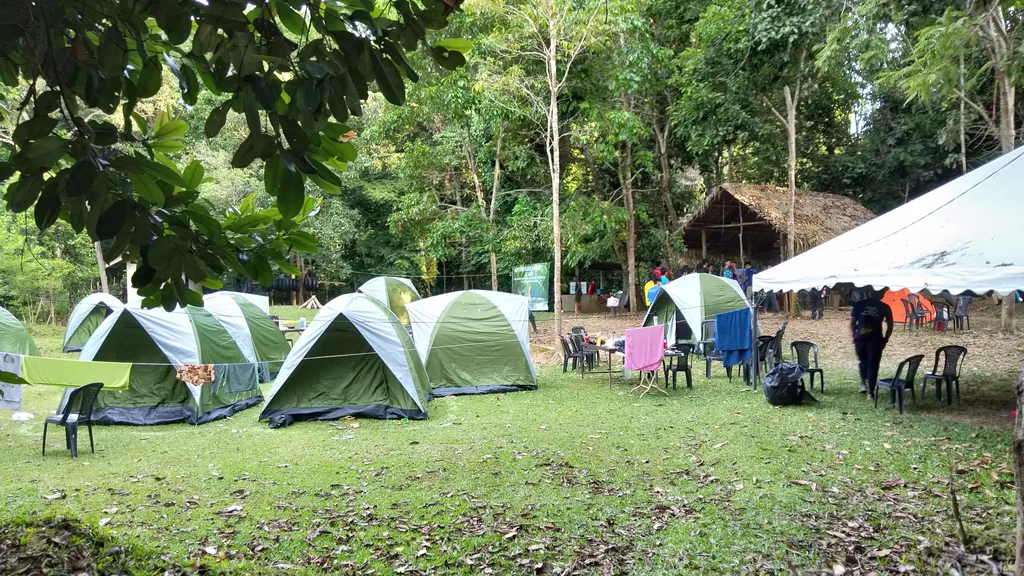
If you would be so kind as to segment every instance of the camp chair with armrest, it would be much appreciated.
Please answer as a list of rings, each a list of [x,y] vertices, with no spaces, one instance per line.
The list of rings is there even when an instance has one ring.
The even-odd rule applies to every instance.
[[[581,361],[581,378],[587,368],[593,370],[596,356],[596,349],[591,349],[586,347],[582,336],[570,334],[569,339],[573,352],[580,355]]]
[[[956,307],[953,315],[954,327],[954,331],[957,329],[964,330],[965,319],[966,321],[966,329],[970,330],[969,311],[973,298],[969,296],[959,296],[956,301]]]
[[[912,304],[906,299],[900,299],[904,309],[904,318],[903,325],[905,331],[915,326],[917,322],[917,316]]]
[[[763,335],[757,337],[757,360],[762,369],[762,374],[767,374],[773,364],[774,366],[774,351],[771,347],[772,342],[775,340],[775,336]],[[770,350],[773,354],[768,354]]]
[[[711,379],[711,368],[712,362],[723,362],[721,352],[715,349],[717,320],[711,320],[706,320],[702,322],[702,338],[698,343],[699,353],[704,356],[706,372],[706,379]],[[726,367],[727,378],[731,381],[732,371],[732,366]]]
[[[568,369],[568,365],[570,358],[572,361],[572,365],[573,371],[577,369],[578,361],[582,361],[582,356],[571,349],[568,339],[564,336],[560,336],[563,354],[563,373],[566,373]]]
[[[75,389],[69,394],[62,413],[54,416],[47,417],[44,421],[44,427],[42,453],[45,457],[47,427],[51,424],[65,428],[66,443],[73,459],[78,457],[77,445],[79,424],[85,424],[88,428],[91,452],[95,453],[91,421],[91,417],[94,404],[99,392],[103,388],[103,383],[93,383]]]
[[[933,307],[935,312],[932,321],[933,331],[940,331],[945,332],[952,317],[948,304],[944,302],[933,302]]]
[[[709,320],[705,320],[701,322],[701,339],[697,342],[695,352],[699,355],[703,356],[714,349],[716,320],[713,319]]]
[[[929,381],[936,381],[936,397],[941,402],[941,393],[942,383],[945,382],[947,393],[947,404],[951,406],[954,384],[958,403],[960,399],[960,374],[967,352],[965,347],[957,345],[949,345],[940,347],[936,350],[933,370],[925,374],[922,379],[922,391],[925,392]],[[940,372],[940,355],[943,359]]]
[[[675,353],[667,356],[668,360],[664,367],[666,385],[668,380],[668,373],[672,372],[672,388],[676,389],[677,372],[681,371],[685,373],[687,388],[692,388],[692,368],[690,362],[690,356],[694,350],[694,345],[689,343],[679,343],[671,347],[671,351]]]
[[[910,293],[908,296],[914,308],[918,313],[923,323],[928,323],[932,321],[932,312],[927,308],[924,305],[922,297],[916,293]]]
[[[777,330],[775,335],[771,337],[766,354],[769,361],[769,369],[775,365],[781,363],[783,360],[783,339],[788,322],[784,322]]]
[[[575,326],[570,329],[570,333],[576,335],[581,335],[586,337],[588,333],[584,326]]]
[[[874,401],[876,408],[878,404],[879,388],[886,388],[890,390],[890,405],[898,401],[899,414],[903,414],[904,408],[904,391],[909,390],[916,405],[916,394],[914,389],[916,373],[925,355],[916,355],[903,360],[898,366],[895,377],[891,379],[878,380]]]
[[[810,377],[810,382],[809,389],[813,391],[814,379],[816,373],[820,378],[820,389],[823,394],[824,388],[824,377],[823,370],[819,365],[818,357],[819,353],[818,346],[812,342],[808,341],[793,341],[791,344],[791,353],[796,361]],[[813,351],[813,367],[811,364],[811,354]]]

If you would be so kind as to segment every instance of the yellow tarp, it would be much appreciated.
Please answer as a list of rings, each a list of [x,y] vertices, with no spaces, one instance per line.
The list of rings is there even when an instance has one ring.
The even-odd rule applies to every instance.
[[[48,385],[68,387],[77,387],[93,383],[100,382],[104,384],[104,390],[123,390],[128,388],[131,368],[131,363],[102,362],[25,356],[22,360],[22,379],[30,384],[37,385]]]

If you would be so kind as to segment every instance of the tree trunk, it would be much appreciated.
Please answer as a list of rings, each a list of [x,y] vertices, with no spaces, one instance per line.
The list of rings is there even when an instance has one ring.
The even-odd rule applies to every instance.
[[[549,41],[545,51],[549,100],[547,119],[548,123],[547,132],[548,139],[547,146],[552,193],[553,273],[553,281],[555,301],[555,311],[556,336],[563,334],[563,318],[561,300],[562,255],[560,221],[560,131],[558,105],[559,81],[557,70],[557,60],[559,37],[559,15],[555,0],[547,0],[548,7]],[[560,345],[556,341],[556,348]]]
[[[966,123],[964,87],[965,82],[964,75],[964,60],[962,54],[959,59],[959,77],[960,93],[959,104],[960,106],[959,129],[962,174],[967,174],[966,152],[965,121]]]
[[[620,150],[618,166],[618,173],[623,193],[624,203],[627,214],[626,247],[626,271],[625,280],[628,297],[632,306],[631,311],[637,309],[635,303],[638,303],[636,291],[636,283],[635,234],[636,220],[632,184],[632,150],[631,143],[627,140]]]
[[[1012,447],[1014,463],[1014,472],[1016,487],[1016,556],[1014,572],[1015,576],[1024,576],[1024,493],[1021,489],[1024,484],[1024,411],[1022,407],[1024,403],[1024,370],[1021,371],[1016,389],[1017,412],[1012,437]]]
[[[503,123],[499,123],[493,174],[493,183],[491,199],[488,218],[492,226],[492,234],[496,210],[496,201],[500,187],[501,169],[500,156],[503,137]],[[492,290],[498,291],[498,273],[496,253],[492,244],[490,252],[491,276]]]
[[[786,126],[788,149],[788,188],[789,200],[787,220],[787,258],[793,258],[795,254],[795,213],[796,191],[796,163],[797,159],[796,144],[796,112],[797,102],[790,90],[789,86],[785,86],[783,90],[786,106]]]
[[[108,283],[106,271],[106,264],[103,256],[101,244],[100,242],[95,242],[95,249],[99,273],[100,286],[103,293],[109,293]],[[127,281],[130,285],[132,279],[128,277]]]
[[[1005,154],[1013,151],[1015,146],[1015,89],[1011,80],[1005,72],[997,69],[996,75],[999,98],[999,119],[1001,151]],[[1015,333],[1015,292],[1003,298],[1001,310],[1001,323],[1000,328],[1003,333],[1010,334]]]
[[[304,258],[300,255],[296,255],[296,262],[300,272],[298,279],[298,301],[299,305],[305,304],[305,292],[304,288],[305,276],[305,267]]]
[[[679,230],[680,223],[677,212],[671,197],[670,181],[671,175],[667,146],[671,125],[667,120],[663,130],[659,124],[656,116],[651,123],[655,134],[656,149],[659,159],[660,168],[659,187],[662,201],[665,206],[668,220],[666,230],[668,238],[666,248],[670,263],[673,267],[678,266],[680,262],[674,248],[674,242]]]

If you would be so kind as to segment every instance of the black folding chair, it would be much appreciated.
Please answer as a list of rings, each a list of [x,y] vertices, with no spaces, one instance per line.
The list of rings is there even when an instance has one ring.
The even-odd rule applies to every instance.
[[[583,336],[571,334],[569,340],[573,353],[578,355],[581,361],[581,378],[587,369],[593,370],[595,365],[596,349],[588,349],[584,344]]]
[[[966,329],[970,330],[969,311],[973,298],[968,296],[962,296],[957,298],[956,303],[956,307],[953,316],[954,332],[958,329],[964,330],[965,320],[966,322]]]
[[[945,332],[952,317],[948,304],[941,302],[933,302],[933,306],[935,313],[932,322],[933,331],[940,331]]]
[[[815,374],[818,374],[820,378],[820,389],[823,394],[824,388],[824,377],[823,370],[819,365],[818,359],[819,351],[818,346],[812,342],[808,341],[795,341],[791,343],[791,353],[794,357],[799,365],[803,368],[805,373],[809,375],[810,379],[809,389],[813,391]],[[811,352],[813,352],[813,367],[811,364]]]
[[[686,344],[675,344],[671,349],[673,354],[666,355],[667,361],[664,370],[665,374],[666,386],[668,381],[668,373],[672,372],[672,384],[673,390],[676,389],[677,372],[681,371],[685,373],[687,388],[692,388],[692,368],[690,362],[690,356],[694,350],[694,344],[684,343]]]
[[[949,345],[940,347],[936,350],[933,370],[925,374],[922,379],[922,391],[925,392],[929,381],[936,381],[936,397],[941,402],[941,393],[942,383],[946,383],[947,397],[947,404],[951,406],[954,384],[958,403],[960,399],[960,374],[967,352],[965,347],[957,345]],[[943,356],[942,371],[939,370],[940,356]]]
[[[568,365],[570,358],[572,361],[572,369],[576,371],[578,363],[583,360],[583,356],[577,352],[573,351],[568,340],[565,336],[560,336],[561,343],[563,351],[563,373],[566,373],[568,369]]]
[[[64,427],[67,447],[74,459],[78,456],[77,442],[79,425],[84,423],[88,428],[91,452],[95,453],[91,421],[91,415],[95,401],[104,384],[94,383],[77,388],[70,393],[62,413],[58,415],[47,417],[44,422],[44,429],[42,453],[45,457],[46,438],[48,425],[52,424]]]
[[[932,312],[924,306],[923,301],[920,295],[915,293],[910,293],[908,296],[915,310],[919,315],[922,323],[930,323],[932,320]]]
[[[909,390],[916,405],[916,394],[914,389],[916,373],[925,355],[916,355],[903,360],[899,365],[895,377],[891,379],[878,380],[874,401],[876,409],[878,404],[879,388],[886,388],[890,390],[890,405],[898,400],[899,413],[903,415],[904,409],[904,391]],[[904,375],[902,379],[900,375]]]

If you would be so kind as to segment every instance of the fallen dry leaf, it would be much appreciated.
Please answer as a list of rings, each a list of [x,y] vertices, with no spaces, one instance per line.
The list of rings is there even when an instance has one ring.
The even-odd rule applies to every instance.
[[[350,424],[350,428],[354,429],[358,429],[360,426],[360,424],[355,422],[354,422]]]
[[[801,437],[799,436],[793,435],[795,436],[788,436],[787,439],[791,441],[797,441],[801,440]]]
[[[216,512],[216,516],[217,515],[224,517],[231,517],[244,518],[245,514],[241,505],[236,504],[227,507]]]
[[[887,442],[883,442],[883,447],[886,449],[890,449],[892,448],[891,444]]]
[[[52,494],[44,495],[43,498],[50,501],[54,500],[63,499],[66,497],[66,493],[62,491],[56,492]]]
[[[728,441],[724,441],[714,445],[712,448],[714,449],[718,449],[728,444]]]
[[[795,479],[791,479],[790,483],[803,486],[810,487],[812,491],[817,491],[818,486],[815,482],[811,481]]]
[[[105,526],[110,523],[111,519],[110,517],[105,517],[99,521],[98,525],[101,527]]]
[[[877,558],[886,557],[890,555],[892,550],[887,548],[873,551],[868,554],[869,557],[873,557]]]
[[[834,576],[842,576],[847,572],[844,566],[840,564],[834,564],[832,569]]]
[[[101,511],[106,514],[114,514],[118,513],[119,509],[115,507],[116,508],[102,509]]]

